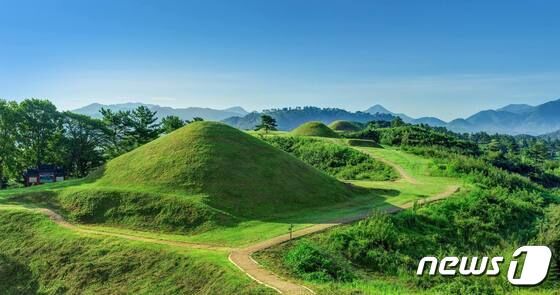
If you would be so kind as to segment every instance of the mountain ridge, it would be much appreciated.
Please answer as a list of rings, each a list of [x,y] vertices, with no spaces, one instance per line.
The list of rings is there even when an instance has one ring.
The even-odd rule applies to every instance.
[[[156,111],[159,119],[172,115],[177,116],[183,120],[191,120],[195,117],[200,117],[206,120],[212,120],[219,121],[231,117],[249,114],[246,110],[239,106],[236,106],[224,109],[216,109],[200,107],[175,108],[153,104],[148,104],[136,102],[127,102],[129,103],[113,104],[108,105],[97,103],[93,103],[83,107],[71,111],[76,113],[90,116],[96,118],[101,118],[100,110],[101,108],[110,109],[113,111],[127,111],[132,110],[140,106],[147,106],[151,111]]]
[[[74,112],[98,118],[102,117],[99,112],[102,107],[109,108],[115,111],[122,110],[130,110],[143,105],[157,112],[160,119],[169,115],[175,115],[184,120],[190,120],[194,117],[201,117],[206,120],[221,121],[229,125],[242,129],[252,129],[259,124],[261,114],[267,114],[277,120],[279,130],[289,131],[308,121],[317,121],[328,124],[338,120],[350,121],[363,123],[375,120],[384,120],[389,121],[399,116],[405,123],[418,124],[425,124],[435,127],[445,127],[454,132],[467,133],[483,132],[516,135],[525,134],[537,136],[551,133],[560,130],[560,98],[535,106],[527,104],[511,104],[495,109],[483,110],[465,118],[458,118],[447,122],[436,117],[426,117],[414,118],[402,113],[393,112],[378,103],[364,111],[352,112],[343,109],[335,108],[300,107],[265,110],[258,112],[248,112],[240,106],[236,106],[220,110],[200,107],[176,108],[140,103],[130,103],[107,105],[96,103],[74,110]]]

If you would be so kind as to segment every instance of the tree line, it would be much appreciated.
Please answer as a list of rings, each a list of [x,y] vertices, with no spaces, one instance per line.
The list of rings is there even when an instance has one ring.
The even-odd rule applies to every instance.
[[[176,116],[168,116],[158,122],[157,113],[144,106],[131,111],[119,111],[115,112],[108,109],[101,109],[102,119],[97,119],[67,111],[61,112],[48,100],[34,99],[27,99],[20,102],[0,100],[0,188],[5,188],[9,185],[16,185],[22,182],[22,175],[26,169],[44,164],[53,164],[64,168],[68,176],[82,177],[108,160],[153,140],[162,134],[169,133],[189,123]],[[193,121],[203,120],[194,117]]]

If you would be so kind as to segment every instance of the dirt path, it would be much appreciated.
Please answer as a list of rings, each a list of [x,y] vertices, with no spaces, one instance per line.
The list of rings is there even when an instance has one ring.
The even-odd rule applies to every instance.
[[[278,276],[263,267],[251,257],[253,253],[281,244],[290,240],[290,235],[286,234],[239,249],[233,248],[160,239],[150,238],[128,234],[123,234],[83,228],[72,224],[68,222],[60,215],[49,209],[44,208],[36,210],[47,216],[52,220],[59,225],[70,230],[81,233],[113,237],[121,238],[129,240],[173,246],[192,249],[200,249],[226,251],[230,252],[229,260],[252,279],[283,294],[314,294],[313,290]],[[366,218],[372,212],[368,210],[349,217],[342,218],[326,223],[318,224],[292,232],[292,238],[296,238],[320,232],[336,226],[357,221]],[[459,186],[449,186],[446,190],[430,198],[424,199],[423,204],[437,201],[448,197],[459,190]],[[409,202],[398,207],[394,206],[383,208],[379,210],[386,213],[393,213],[410,208],[415,204],[413,202]]]
[[[315,294],[312,290],[306,287],[287,280],[276,275],[270,271],[265,269],[250,256],[256,252],[281,244],[290,240],[290,235],[286,234],[247,247],[242,249],[233,250],[229,257],[230,261],[236,265],[241,270],[256,281],[269,287],[283,294]],[[344,218],[328,223],[319,224],[293,232],[292,238],[297,238],[326,230],[332,227],[360,220],[365,218],[371,214],[371,210],[367,212],[363,212],[354,216]],[[442,192],[432,197],[424,199],[422,204],[433,202],[449,197],[460,189],[459,186],[452,185]],[[414,205],[414,202],[409,202],[398,207],[393,206],[379,210],[386,213],[393,213],[410,208]]]
[[[82,233],[115,237],[136,241],[160,244],[195,249],[201,249],[230,251],[229,260],[244,273],[257,282],[273,289],[282,294],[314,294],[314,292],[309,288],[280,277],[268,270],[264,268],[252,258],[252,254],[259,251],[284,243],[290,240],[290,235],[286,234],[239,249],[201,244],[190,243],[159,239],[149,238],[127,234],[122,234],[82,228],[71,224],[64,220],[62,216],[49,209],[39,209],[40,212],[48,216],[55,222],[61,226]],[[336,226],[357,221],[365,218],[371,214],[371,209],[355,215],[339,219],[326,223],[318,224],[292,232],[292,238],[298,238],[307,235],[320,232]],[[400,175],[404,181],[414,184],[419,184],[418,181],[408,174],[402,167],[397,164],[382,158],[374,157],[378,160],[394,168]],[[450,185],[442,192],[423,200],[421,204],[433,202],[449,197],[461,188],[455,185]],[[398,207],[394,206],[386,207],[379,210],[386,213],[393,213],[413,207],[415,202],[409,202]]]
[[[370,151],[359,149],[358,150],[367,154],[374,158],[374,159],[379,161],[393,168],[399,175],[401,179],[409,183],[414,184],[418,184],[420,183],[405,170],[399,165],[393,162],[380,157],[376,155]]]
[[[201,249],[225,251],[232,251],[234,248],[216,246],[212,245],[191,243],[160,239],[150,238],[129,234],[124,234],[109,232],[98,230],[86,229],[72,224],[68,222],[59,214],[49,209],[43,208],[41,209],[36,209],[41,213],[46,215],[52,220],[60,226],[71,230],[77,232],[81,233],[105,236],[121,238],[129,240],[173,246],[194,249]]]

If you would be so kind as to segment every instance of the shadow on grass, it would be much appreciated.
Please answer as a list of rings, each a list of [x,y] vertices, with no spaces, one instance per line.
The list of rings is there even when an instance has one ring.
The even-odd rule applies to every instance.
[[[178,195],[172,196],[146,192],[139,192],[99,187],[78,188],[65,196],[72,195],[69,202],[82,215],[78,216],[75,212],[70,212],[61,205],[60,191],[70,187],[93,182],[102,175],[103,170],[99,170],[96,175],[77,181],[40,186],[24,189],[5,198],[0,198],[0,205],[17,205],[28,208],[47,208],[55,211],[71,221],[86,224],[93,224],[114,226],[144,231],[163,233],[192,235],[219,228],[235,228],[242,222],[256,221],[290,225],[291,224],[324,224],[341,222],[345,223],[365,218],[375,210],[381,209],[391,212],[401,209],[391,204],[386,200],[400,195],[401,191],[394,189],[366,188],[348,184],[354,196],[340,202],[321,206],[294,206],[289,210],[283,209],[273,214],[259,214],[257,210],[248,210],[255,215],[236,215],[219,204],[210,204],[207,200],[200,202],[211,206],[207,209],[196,206],[185,206],[184,201],[191,201],[192,197]],[[82,209],[90,206],[95,207],[87,215],[83,215]],[[209,221],[214,225],[207,227],[205,222]],[[126,223],[134,219],[134,223]],[[214,215],[204,217],[209,213]],[[207,210],[211,209],[214,213]]]

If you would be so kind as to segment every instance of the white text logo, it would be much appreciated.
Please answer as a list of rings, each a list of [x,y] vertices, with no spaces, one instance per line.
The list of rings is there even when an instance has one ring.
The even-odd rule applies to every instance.
[[[517,249],[513,254],[513,259],[509,265],[507,276],[509,282],[514,285],[531,286],[541,283],[547,276],[552,254],[550,249],[545,246],[524,246]],[[417,271],[417,275],[422,275],[427,265],[429,264],[428,274],[431,275],[438,273],[445,276],[453,276],[458,274],[466,276],[473,275],[484,275],[494,276],[500,274],[500,264],[504,261],[504,257],[483,257],[479,259],[479,257],[445,257],[440,261],[435,257],[424,257],[419,262]],[[519,271],[518,269],[518,258],[525,253],[525,260]],[[519,273],[519,277],[515,276]]]

